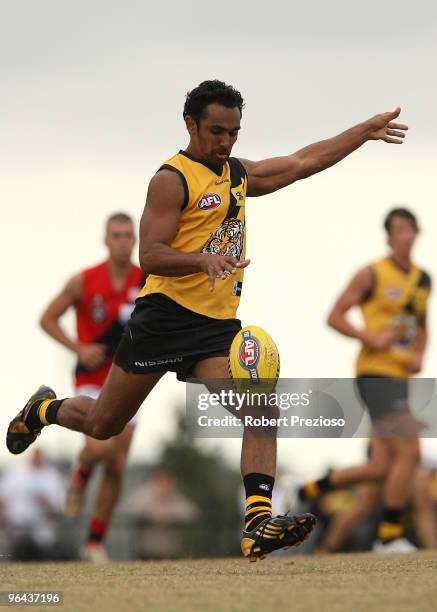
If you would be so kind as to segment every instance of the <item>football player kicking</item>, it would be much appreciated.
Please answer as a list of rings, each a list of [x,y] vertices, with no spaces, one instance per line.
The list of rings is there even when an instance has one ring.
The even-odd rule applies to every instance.
[[[241,325],[236,314],[242,288],[244,269],[250,263],[245,257],[245,198],[266,195],[332,166],[370,140],[382,140],[388,143],[401,144],[408,126],[396,122],[400,109],[377,115],[332,138],[312,144],[290,155],[255,162],[230,156],[239,133],[244,99],[236,89],[217,80],[204,82],[187,94],[183,115],[189,136],[189,146],[166,161],[151,180],[140,228],[140,266],[149,276],[115,356],[114,363],[98,399],[94,400],[84,396],[56,400],[54,391],[47,387],[40,388],[11,422],[7,434],[7,446],[12,453],[21,453],[32,443],[46,425],[55,424],[84,433],[98,439],[107,439],[121,432],[147,396],[166,371],[175,371],[181,379],[191,376],[202,379],[228,379],[228,350]],[[246,520],[241,543],[243,554],[253,561],[275,550],[300,544],[314,528],[315,520],[311,514],[273,517],[271,500],[276,468],[276,435],[262,435],[246,427],[242,442],[241,468],[246,494]]]

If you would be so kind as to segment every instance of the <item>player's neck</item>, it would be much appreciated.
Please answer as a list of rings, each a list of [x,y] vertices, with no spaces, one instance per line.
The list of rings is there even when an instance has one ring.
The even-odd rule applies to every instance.
[[[191,141],[185,149],[184,149],[186,153],[187,153],[192,157],[202,162],[208,161],[203,158],[201,153],[195,145],[194,145]]]
[[[389,257],[394,264],[400,268],[405,272],[410,272],[412,265],[411,256],[410,252],[406,253],[392,251]]]
[[[118,262],[111,259],[108,259],[107,263],[110,275],[113,281],[117,282],[123,280],[129,275],[132,265],[131,261],[123,262]]]

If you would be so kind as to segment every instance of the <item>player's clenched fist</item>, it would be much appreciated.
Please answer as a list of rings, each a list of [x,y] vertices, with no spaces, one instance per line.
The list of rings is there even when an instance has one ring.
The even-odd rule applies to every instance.
[[[208,275],[209,279],[209,290],[214,291],[216,279],[220,279],[225,280],[228,276],[237,272],[237,269],[247,267],[251,263],[249,259],[238,261],[235,257],[204,253],[205,254],[201,254],[200,263],[201,271]]]

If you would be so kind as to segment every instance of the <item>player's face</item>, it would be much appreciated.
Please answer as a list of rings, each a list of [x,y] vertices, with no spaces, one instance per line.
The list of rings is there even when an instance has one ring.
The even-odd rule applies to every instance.
[[[125,222],[111,221],[108,226],[105,238],[105,243],[108,248],[110,257],[115,262],[121,264],[126,264],[131,261],[132,252],[136,242],[136,238],[133,226],[133,224],[129,222]]]
[[[411,250],[417,237],[418,232],[410,220],[400,217],[394,217],[390,223],[389,240],[389,244],[394,251],[398,251],[404,253],[409,253]]]
[[[233,146],[237,140],[240,127],[241,116],[238,108],[228,108],[216,103],[207,106],[203,116],[198,124],[193,122],[193,130],[189,129],[191,138],[194,141],[195,147],[202,159],[216,166],[223,166],[230,156]]]

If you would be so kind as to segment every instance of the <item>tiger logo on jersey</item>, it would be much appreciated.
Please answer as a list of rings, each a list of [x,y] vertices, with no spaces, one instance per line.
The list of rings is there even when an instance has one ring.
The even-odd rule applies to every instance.
[[[205,244],[201,252],[234,257],[239,260],[241,257],[244,241],[244,222],[238,219],[231,218],[233,219],[228,219],[221,223]]]

